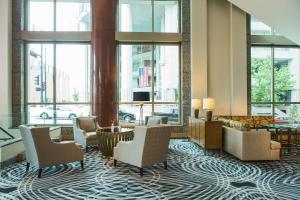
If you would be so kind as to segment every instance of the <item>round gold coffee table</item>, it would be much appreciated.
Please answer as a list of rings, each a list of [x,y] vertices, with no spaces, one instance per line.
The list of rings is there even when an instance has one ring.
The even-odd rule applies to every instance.
[[[104,128],[97,131],[97,137],[99,150],[101,151],[103,157],[109,158],[113,157],[113,150],[119,141],[128,141],[133,140],[134,132],[133,134],[133,129],[126,128],[122,128],[113,132],[112,133],[111,128]]]

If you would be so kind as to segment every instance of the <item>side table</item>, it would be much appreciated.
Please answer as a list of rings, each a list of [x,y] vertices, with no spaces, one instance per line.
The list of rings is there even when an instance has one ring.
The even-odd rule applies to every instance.
[[[97,131],[97,137],[99,150],[101,151],[103,157],[108,158],[112,158],[113,156],[113,152],[114,148],[120,140],[121,141],[128,141],[133,140],[134,134],[133,129],[126,128],[122,128],[116,131],[112,132],[111,129],[112,128],[104,128]]]

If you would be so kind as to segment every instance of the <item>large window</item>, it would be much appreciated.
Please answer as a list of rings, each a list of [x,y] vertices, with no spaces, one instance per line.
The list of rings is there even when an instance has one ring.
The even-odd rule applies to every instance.
[[[28,60],[27,67],[27,98],[28,122],[31,124],[62,124],[71,123],[71,119],[78,116],[89,115],[90,113],[91,96],[90,91],[90,44],[55,44],[33,43],[27,45],[28,52],[27,56]]]
[[[300,54],[300,48],[260,47],[251,47],[251,91],[252,111],[252,115],[270,115],[274,116],[274,120],[278,122],[288,122],[289,120],[300,121]]]
[[[119,18],[119,31],[122,32],[179,32],[179,0],[119,0],[119,8],[118,12]]]
[[[27,29],[30,31],[90,31],[91,23],[91,11],[90,0],[27,0],[28,2],[28,25]]]
[[[43,38],[43,34],[36,33],[35,37],[26,42],[26,52],[25,56],[26,70],[26,101],[27,123],[32,124],[70,124],[72,118],[79,116],[85,116],[90,114],[91,108],[91,86],[90,82],[91,73],[90,69],[91,64],[90,45],[90,41],[81,40],[79,35],[77,39],[73,34],[72,38],[68,38],[68,33],[65,33],[56,43],[57,37],[54,32],[64,31],[79,32],[91,30],[91,0],[27,0],[26,6],[27,10],[25,18],[27,24],[26,29],[28,32],[39,31],[48,31],[47,38]]]
[[[150,95],[150,101],[145,103],[143,111],[145,116],[155,115],[164,116],[168,116],[170,122],[176,123],[180,122],[179,108],[180,98],[180,86],[179,49],[179,45],[141,44],[119,44],[119,96],[120,108],[119,117],[121,121],[132,122],[140,118],[139,105],[133,102],[133,92],[148,92]]]
[[[118,33],[125,32],[130,35],[130,40],[119,41],[118,49],[119,83],[119,120],[134,123],[140,119],[140,106],[138,102],[134,102],[133,95],[136,92],[144,92],[149,93],[150,101],[146,102],[143,107],[143,117],[152,115],[159,116],[167,116],[170,123],[180,123],[181,121],[180,76],[180,41],[164,41],[168,34],[179,34],[180,30],[179,21],[180,23],[180,0],[119,0],[118,11]],[[161,33],[158,35],[150,34],[146,37],[142,32]]]
[[[260,35],[259,44],[251,38],[252,43],[251,52],[251,115],[268,115],[273,116],[275,122],[279,122],[300,121],[300,49],[297,45],[293,45],[289,40],[286,40],[270,27],[264,23],[253,17],[251,17],[251,35]],[[270,45],[270,41],[274,41],[274,44]]]

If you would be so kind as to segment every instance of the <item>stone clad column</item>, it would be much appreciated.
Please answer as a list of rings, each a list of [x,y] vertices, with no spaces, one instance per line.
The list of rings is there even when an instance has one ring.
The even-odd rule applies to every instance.
[[[92,93],[92,111],[93,115],[98,116],[99,120],[100,126],[111,126],[111,120],[117,120],[117,76],[116,53],[115,29],[116,25],[116,16],[117,0],[93,0],[92,11],[93,15],[92,19],[93,23],[92,28],[92,54],[93,70],[92,74],[93,78]]]

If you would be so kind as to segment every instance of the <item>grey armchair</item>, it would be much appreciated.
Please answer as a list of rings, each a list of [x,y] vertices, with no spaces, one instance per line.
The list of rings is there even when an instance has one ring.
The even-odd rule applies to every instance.
[[[88,116],[90,117],[80,117],[73,119],[73,126],[74,138],[75,142],[84,146],[86,150],[87,153],[88,151],[88,146],[91,145],[96,145],[98,144],[97,140],[96,131],[101,128],[100,127],[98,124],[98,120],[97,117],[93,116]]]
[[[25,151],[27,165],[26,168],[26,173],[29,169],[30,165],[31,165],[39,169],[38,172],[38,176],[40,179],[42,172],[43,168],[59,164],[62,164],[77,161],[81,161],[81,168],[83,168],[83,164],[84,154],[83,150],[76,146],[74,142],[62,143],[56,143],[52,142],[49,133],[49,128],[34,128],[22,125],[20,127],[21,135],[23,140]]]

